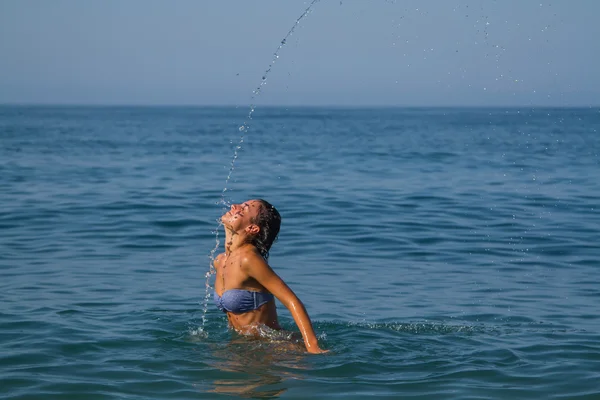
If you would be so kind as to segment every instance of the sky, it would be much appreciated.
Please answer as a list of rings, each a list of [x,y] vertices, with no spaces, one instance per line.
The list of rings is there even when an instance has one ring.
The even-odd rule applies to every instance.
[[[316,2],[280,51],[259,96],[252,97],[282,40],[311,2],[296,0],[114,0],[92,1],[70,0],[0,0],[0,103],[35,104],[238,105],[435,106],[600,106],[600,23],[600,2],[593,0],[496,0],[321,0]]]

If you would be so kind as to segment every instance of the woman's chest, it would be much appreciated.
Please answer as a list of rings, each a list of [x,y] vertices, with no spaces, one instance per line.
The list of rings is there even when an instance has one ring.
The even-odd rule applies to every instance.
[[[244,286],[249,282],[254,280],[242,269],[240,260],[236,258],[228,258],[223,264],[219,271],[219,276],[224,289],[233,288]]]

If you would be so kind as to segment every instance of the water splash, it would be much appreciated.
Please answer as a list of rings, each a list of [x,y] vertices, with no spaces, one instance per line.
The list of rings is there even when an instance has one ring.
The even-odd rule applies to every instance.
[[[234,170],[236,161],[249,128],[255,108],[254,100],[261,94],[264,85],[266,85],[268,77],[277,60],[280,58],[279,53],[283,47],[287,44],[289,37],[293,35],[301,20],[311,12],[313,6],[320,0],[312,0],[308,6],[298,18],[284,37],[274,52],[270,63],[265,71],[262,75],[260,83],[252,92],[250,108],[245,120],[239,127],[241,134],[240,138],[234,149],[233,155],[220,199],[217,203],[227,208],[231,202],[226,200],[226,194],[228,190],[228,185]],[[205,334],[204,328],[206,321],[206,317],[211,290],[210,279],[216,272],[214,265],[215,255],[220,245],[219,230],[222,224],[219,218],[217,228],[213,232],[215,235],[215,245],[209,254],[209,269],[205,276],[205,294],[203,304],[203,310],[201,320],[201,326],[197,329]]]
[[[314,4],[320,0],[312,0],[310,4],[298,18],[282,40],[273,54],[272,60],[262,76],[261,81],[257,88],[252,92],[250,109],[243,124],[239,128],[239,130],[242,134],[237,145],[234,149],[234,153],[225,183],[225,185],[221,195],[220,204],[226,206],[228,204],[225,197],[228,189],[228,185],[232,175],[238,155],[244,141],[245,136],[250,127],[250,122],[255,109],[254,101],[260,94],[264,85],[266,85],[268,77],[274,65],[279,58],[279,53],[286,44],[290,36],[292,36],[300,21],[310,13]]]
[[[369,322],[365,321],[355,322],[334,321],[326,322],[320,321],[315,328],[326,330],[330,332],[336,332],[336,330],[346,330],[349,328],[358,329],[362,329],[370,331],[391,331],[401,333],[427,335],[478,334],[493,333],[498,329],[494,327],[481,324],[459,323],[448,323],[437,321],[422,321],[400,322]]]

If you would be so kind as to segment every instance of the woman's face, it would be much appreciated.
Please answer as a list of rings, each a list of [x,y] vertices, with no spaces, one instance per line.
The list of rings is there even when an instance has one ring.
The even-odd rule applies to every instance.
[[[261,204],[258,200],[250,200],[241,204],[234,204],[229,208],[231,209],[220,218],[224,226],[235,231],[243,230],[254,223],[250,222],[255,220],[259,213]]]

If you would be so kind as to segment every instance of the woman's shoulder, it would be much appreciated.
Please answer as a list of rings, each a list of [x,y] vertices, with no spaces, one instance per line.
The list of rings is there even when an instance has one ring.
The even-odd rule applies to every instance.
[[[268,265],[264,258],[256,248],[252,246],[247,248],[240,256],[240,263],[243,268],[249,268],[260,267]]]
[[[224,261],[226,257],[226,254],[224,253],[220,253],[220,254],[216,256],[213,262],[213,265],[218,269]]]

